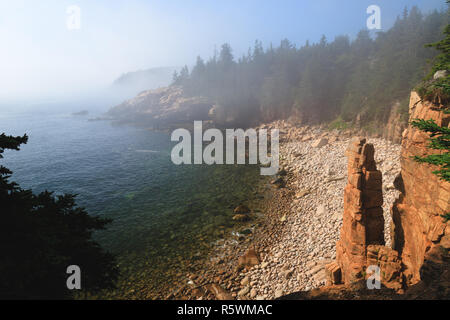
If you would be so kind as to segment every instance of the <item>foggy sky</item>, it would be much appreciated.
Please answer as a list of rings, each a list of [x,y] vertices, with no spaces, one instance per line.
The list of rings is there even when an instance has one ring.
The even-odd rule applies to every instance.
[[[230,43],[235,57],[245,54],[256,39],[261,40],[266,48],[271,42],[277,46],[282,38],[287,38],[300,46],[307,40],[316,42],[324,33],[330,41],[337,35],[346,34],[354,37],[358,31],[366,27],[366,8],[373,3],[381,7],[382,29],[387,30],[406,6],[418,5],[421,10],[426,13],[435,8],[445,8],[445,0],[352,0],[342,1],[320,0],[309,1],[301,0],[239,0],[161,0],[157,1],[129,0],[125,1],[91,0],[16,0],[12,1],[0,0],[0,104],[5,101],[60,98],[85,94],[107,86],[122,73],[154,67],[192,65],[197,55],[207,58],[224,42]],[[76,4],[81,10],[80,29],[69,30],[66,25],[68,17],[67,8]]]

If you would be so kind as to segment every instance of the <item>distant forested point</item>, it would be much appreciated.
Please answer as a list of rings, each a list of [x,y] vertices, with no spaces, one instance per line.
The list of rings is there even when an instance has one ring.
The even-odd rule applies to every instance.
[[[410,92],[430,70],[428,62],[435,57],[436,51],[423,47],[427,43],[442,40],[442,32],[448,21],[448,12],[435,11],[424,16],[416,6],[400,15],[391,29],[373,35],[367,30],[361,30],[352,42],[348,36],[338,36],[331,43],[323,36],[319,42],[311,44],[307,42],[299,48],[288,40],[282,40],[278,47],[271,46],[264,48],[261,42],[257,41],[247,54],[236,60],[229,44],[223,44],[220,51],[206,61],[199,57],[191,71],[186,67],[174,73],[173,84],[182,86],[187,95],[200,95],[210,98],[226,110],[227,115],[240,120],[242,126],[249,126],[261,121],[268,121],[295,116],[303,123],[313,123],[334,122],[337,126],[357,123],[368,130],[376,130],[388,121],[394,105],[406,124]]]
[[[160,67],[156,68],[151,68],[146,70],[142,70],[130,72],[123,74],[115,80],[112,84],[112,90],[118,90],[125,91],[126,95],[124,96],[128,97],[132,96],[144,90],[155,89],[159,87],[166,86],[170,84],[172,79],[172,74],[182,68],[176,67]]]

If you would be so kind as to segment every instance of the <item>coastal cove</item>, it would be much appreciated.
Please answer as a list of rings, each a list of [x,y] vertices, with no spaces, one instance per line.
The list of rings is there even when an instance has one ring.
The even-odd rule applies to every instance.
[[[95,238],[105,248],[118,255],[121,276],[117,289],[93,296],[83,293],[81,297],[90,298],[147,299],[163,298],[176,287],[187,282],[185,275],[202,269],[205,261],[216,242],[224,238],[245,241],[251,236],[251,232],[261,215],[257,205],[267,187],[267,178],[260,177],[258,165],[178,166],[170,161],[170,152],[173,145],[168,134],[129,126],[117,126],[108,121],[89,122],[85,117],[75,117],[67,114],[51,115],[27,114],[3,114],[0,118],[0,128],[8,128],[8,134],[19,135],[26,133],[30,136],[29,142],[18,151],[7,151],[1,163],[13,171],[12,179],[25,188],[30,188],[35,192],[54,190],[55,194],[70,193],[77,194],[77,204],[86,208],[90,214],[113,219],[107,230],[96,233]],[[233,221],[234,208],[242,203],[252,208],[253,219],[246,223]]]
[[[328,1],[196,1],[46,1],[46,5],[29,0],[0,4],[5,19],[0,19],[0,33],[7,44],[0,54],[0,193],[0,301],[62,301],[79,305],[82,300],[108,301],[108,310],[131,299],[165,317],[195,318],[271,316],[282,317],[316,301],[393,300],[450,301],[450,0],[349,1],[332,3]]]
[[[167,297],[171,299],[266,300],[281,298],[296,293],[306,299],[314,298],[314,289],[324,288],[326,281],[326,266],[336,258],[335,242],[339,240],[343,218],[342,214],[344,206],[343,196],[347,178],[347,163],[346,150],[352,138],[360,134],[353,130],[331,130],[324,126],[299,126],[288,121],[282,120],[260,125],[259,129],[280,128],[280,170],[276,177],[272,177],[270,187],[257,207],[264,215],[252,233],[251,241],[239,242],[226,239],[213,249],[209,263],[199,272],[192,272],[186,275],[188,282]],[[394,180],[400,170],[400,145],[378,137],[369,137],[369,141],[374,144],[376,149],[375,160],[383,175],[383,195],[384,237],[388,246],[392,243],[390,230],[391,222],[390,208],[400,192],[394,188]],[[393,297],[381,289],[378,298]]]

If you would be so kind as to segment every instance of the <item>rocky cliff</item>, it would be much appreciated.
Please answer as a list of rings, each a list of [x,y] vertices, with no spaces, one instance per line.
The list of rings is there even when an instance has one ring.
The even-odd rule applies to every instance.
[[[173,86],[151,90],[143,91],[135,97],[122,103],[108,111],[107,116],[119,121],[124,122],[131,123],[157,129],[188,123],[192,124],[194,120],[214,120],[214,112],[218,107],[213,105],[211,101],[204,97],[185,97],[182,87]]]
[[[403,134],[401,158],[401,173],[400,188],[402,193],[394,205],[392,211],[394,224],[393,229],[394,240],[393,248],[399,252],[403,265],[406,285],[410,286],[419,282],[422,278],[424,266],[429,264],[428,258],[438,253],[443,258],[441,254],[448,253],[450,246],[450,231],[449,222],[445,223],[440,215],[450,211],[450,183],[441,180],[431,172],[437,168],[430,165],[418,163],[413,160],[413,156],[424,156],[436,152],[427,148],[429,141],[429,135],[409,125]],[[450,115],[444,113],[441,107],[421,100],[417,93],[412,92],[410,100],[410,121],[414,119],[433,119],[440,126],[449,127]],[[447,270],[447,282],[449,275]]]
[[[393,224],[391,228],[393,243],[392,248],[383,245],[383,215],[379,213],[383,201],[381,183],[381,174],[376,168],[373,158],[374,148],[363,139],[354,139],[347,150],[348,164],[348,182],[344,192],[344,203],[343,224],[339,240],[336,246],[336,261],[326,267],[330,284],[342,284],[349,286],[366,279],[368,267],[372,265],[378,266],[381,271],[381,282],[384,287],[393,289],[398,293],[406,293],[408,297],[448,298],[450,294],[449,250],[450,246],[450,222],[445,222],[441,215],[450,211],[450,183],[440,180],[431,172],[435,169],[430,165],[421,164],[414,161],[413,156],[424,156],[434,152],[427,148],[429,135],[409,125],[403,134],[401,157],[401,174],[396,180],[395,185],[402,192],[392,207]],[[439,126],[449,126],[450,115],[444,113],[441,106],[422,101],[416,93],[412,92],[410,102],[410,121],[414,119],[434,119]]]
[[[402,134],[405,129],[407,125],[406,121],[403,119],[402,114],[399,112],[401,104],[398,102],[392,106],[389,117],[385,126],[382,132],[382,137],[395,143],[401,143],[402,138]]]

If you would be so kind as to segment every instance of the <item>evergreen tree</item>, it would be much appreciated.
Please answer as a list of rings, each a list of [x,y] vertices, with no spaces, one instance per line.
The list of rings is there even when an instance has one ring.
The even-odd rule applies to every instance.
[[[442,151],[441,153],[429,155],[425,157],[414,156],[414,159],[418,162],[431,164],[439,167],[439,169],[432,172],[441,178],[440,179],[450,182],[450,128],[438,126],[433,120],[415,119],[411,124],[415,127],[430,134],[431,139],[430,140],[429,148],[436,150]],[[450,218],[450,213],[446,213],[443,217],[446,223]],[[448,114],[449,109],[447,106],[446,110]]]
[[[426,163],[438,166],[441,168],[438,170],[432,172],[437,175],[443,180],[450,182],[450,128],[442,127],[437,125],[433,120],[414,119],[411,124],[422,131],[429,133],[431,138],[430,141],[429,148],[435,150],[444,151],[440,154],[429,155],[425,157],[421,157],[415,156],[415,160],[421,163]]]
[[[444,34],[447,36],[442,40],[438,42],[426,45],[426,47],[432,47],[442,52],[436,57],[435,62],[424,84],[418,88],[418,92],[423,99],[431,101],[438,104],[446,104],[450,103],[450,74],[448,73],[450,69],[450,25],[445,26]],[[432,78],[437,71],[446,71],[447,75],[435,81]]]
[[[92,233],[96,230],[104,229],[109,220],[91,216],[82,208],[76,206],[74,196],[68,194],[55,197],[51,192],[46,191],[39,194],[33,194],[31,190],[21,189],[18,184],[9,181],[12,171],[0,165],[0,250],[1,254],[0,263],[0,299],[62,299],[72,297],[71,291],[67,290],[66,281],[69,275],[65,273],[69,265],[78,265],[81,270],[81,285],[83,290],[94,291],[113,287],[118,275],[118,270],[114,256],[104,251],[92,238]],[[0,134],[0,159],[6,149],[19,150],[21,144],[27,143],[28,136],[16,137]]]
[[[450,93],[450,77],[448,73],[450,70],[450,24],[446,26],[444,33],[446,36],[443,40],[426,46],[435,48],[441,52],[436,58],[430,74],[428,78],[437,71],[446,71],[447,75],[437,80],[432,79],[422,87],[422,98],[440,104],[440,108],[446,113],[450,113],[449,99]],[[430,141],[429,148],[435,150],[439,150],[441,153],[429,155],[425,157],[414,156],[416,162],[432,164],[440,168],[432,172],[441,179],[450,182],[450,128],[439,126],[433,120],[415,119],[410,123],[415,127],[422,131],[426,132],[430,134]],[[450,212],[443,216],[446,222],[450,219]]]
[[[213,57],[205,62],[199,58],[192,72],[183,71],[183,76],[179,75],[174,83],[182,85],[188,94],[205,96],[224,107],[229,118],[239,119],[243,126],[247,126],[260,120],[268,121],[288,117],[294,109],[301,115],[304,121],[315,123],[342,119],[350,124],[360,117],[363,126],[377,128],[382,128],[390,115],[392,107],[398,102],[407,101],[410,92],[427,72],[427,61],[437,54],[423,47],[423,43],[441,41],[441,27],[446,24],[447,16],[445,12],[435,11],[429,15],[424,16],[416,6],[409,10],[405,9],[391,29],[385,32],[380,32],[373,38],[367,30],[360,31],[355,40],[351,41],[345,36],[338,36],[331,42],[323,36],[317,44],[308,42],[299,48],[285,38],[277,47],[270,45],[266,50],[258,39],[251,50],[236,61],[229,44],[223,44],[219,53],[215,51]],[[403,106],[400,111],[406,124],[407,109]]]

